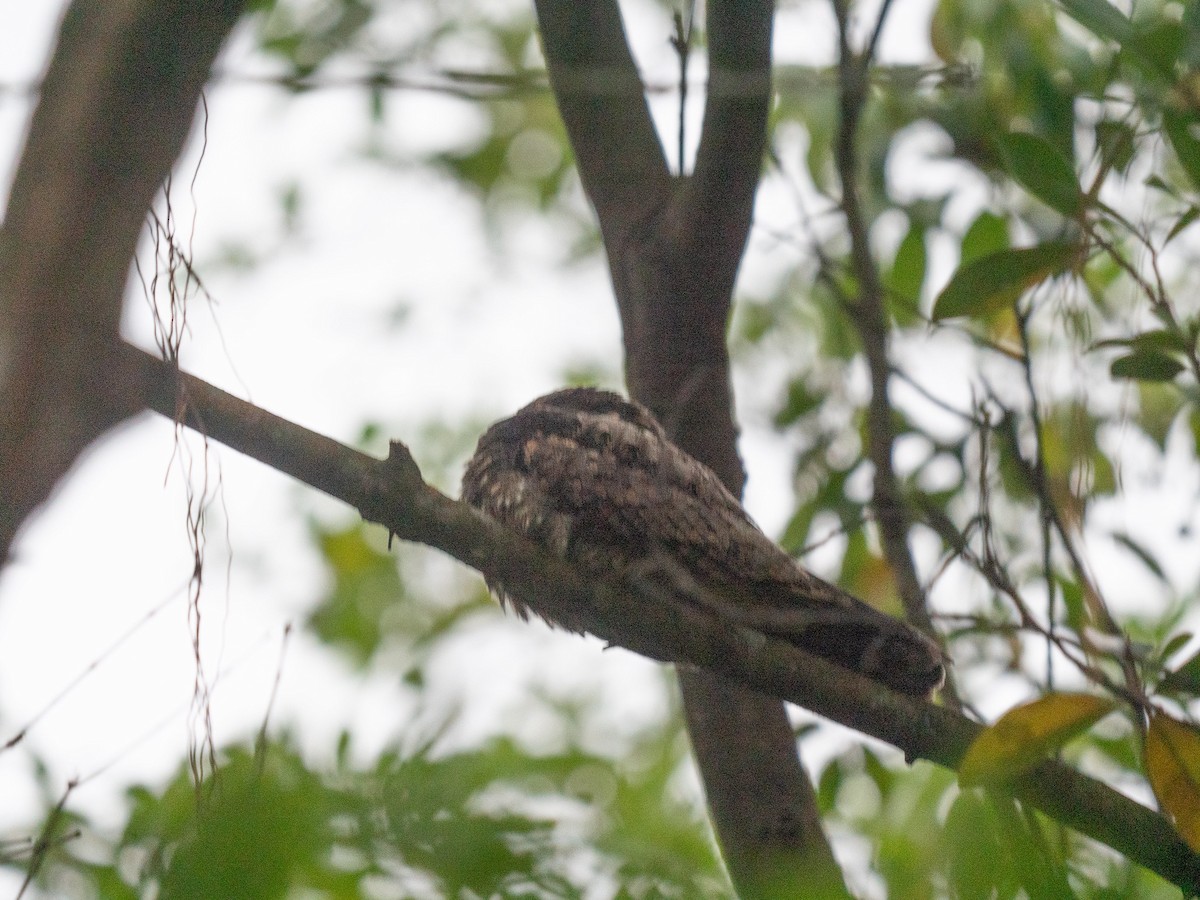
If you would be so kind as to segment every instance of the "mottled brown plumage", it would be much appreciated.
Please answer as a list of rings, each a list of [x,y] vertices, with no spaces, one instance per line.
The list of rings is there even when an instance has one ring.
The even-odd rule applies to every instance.
[[[463,498],[473,506],[575,564],[586,576],[636,580],[646,589],[707,606],[728,620],[787,640],[804,649],[914,695],[926,695],[940,684],[944,674],[940,648],[914,628],[874,609],[803,569],[759,530],[713,472],[673,444],[648,409],[608,392],[576,387],[543,396],[485,431],[463,477]],[[502,584],[490,586],[524,618],[530,609],[519,597],[508,597]]]

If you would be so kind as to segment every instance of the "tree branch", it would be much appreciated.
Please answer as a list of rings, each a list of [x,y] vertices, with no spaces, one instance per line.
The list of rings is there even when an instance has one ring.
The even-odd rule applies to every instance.
[[[867,453],[874,467],[873,506],[878,524],[883,553],[893,574],[907,619],[932,637],[937,637],[908,542],[911,520],[893,463],[895,432],[889,386],[891,371],[888,346],[889,320],[880,273],[870,247],[869,226],[859,193],[858,126],[870,84],[869,77],[874,53],[891,2],[885,0],[863,56],[857,55],[850,44],[849,0],[833,0],[839,39],[839,99],[840,119],[835,148],[835,161],[842,187],[842,208],[850,240],[851,267],[857,284],[858,294],[849,302],[849,312],[862,342],[870,376],[871,395],[867,410]],[[950,705],[960,706],[952,676],[949,672],[943,694]]]
[[[194,118],[197,101],[215,56],[242,9],[245,0],[76,0],[67,11],[13,186],[0,240],[0,497],[0,563],[5,559],[18,526],[47,496],[78,454],[97,436],[132,412],[110,389],[121,383],[120,356],[115,351],[128,268],[152,197],[170,171]],[[97,370],[111,373],[107,381],[94,378]]]
[[[127,345],[122,352],[127,369],[138,372],[134,396],[162,415],[173,418],[357,508],[366,520],[377,522],[399,537],[440,549],[564,619],[584,622],[589,633],[648,657],[706,670],[757,691],[784,699],[901,748],[910,760],[920,757],[953,769],[983,727],[948,709],[893,692],[879,684],[773,638],[724,622],[699,605],[669,603],[658,592],[643,595],[636,584],[585,583],[570,564],[426,484],[406,448],[395,441],[387,460],[378,460],[260,409]],[[1010,786],[1014,797],[1116,850],[1189,892],[1200,891],[1200,856],[1192,852],[1162,816],[1061,763],[1048,760]]]
[[[670,174],[646,103],[640,75],[628,47],[620,12],[616,0],[600,0],[583,4],[566,0],[535,0],[552,89],[571,140],[583,185],[596,210],[606,244],[624,244],[647,218],[665,207],[670,193]]]
[[[704,120],[694,173],[685,184],[681,222],[696,253],[693,260],[698,278],[716,277],[729,284],[725,291],[731,294],[750,226],[766,140],[766,123],[771,95],[771,45],[774,5],[772,0],[753,0],[749,2],[716,2],[708,4],[707,18],[709,71]]]

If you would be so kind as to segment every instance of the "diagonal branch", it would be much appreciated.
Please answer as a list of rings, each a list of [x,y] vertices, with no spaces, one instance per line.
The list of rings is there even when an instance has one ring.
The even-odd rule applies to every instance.
[[[606,243],[622,243],[631,237],[626,232],[666,205],[671,181],[663,151],[654,128],[644,94],[641,78],[629,49],[616,0],[601,0],[582,4],[568,0],[537,0],[536,5],[551,84],[574,150],[584,188],[595,207]]]
[[[704,669],[760,692],[787,700],[901,748],[909,759],[923,758],[953,769],[982,727],[955,712],[903,695],[778,640],[724,622],[699,605],[669,603],[658,593],[643,596],[636,584],[585,584],[571,565],[426,484],[406,448],[395,441],[387,460],[376,459],[273,415],[127,345],[122,352],[128,369],[138,371],[137,397],[148,406],[345,502],[402,538],[435,547],[537,602],[560,618],[585,622],[588,633],[651,658]],[[1046,761],[1011,785],[1012,795],[1061,822],[1113,848],[1191,893],[1200,891],[1200,856],[1191,851],[1161,815],[1057,761]]]
[[[727,293],[731,292],[749,231],[766,141],[766,123],[771,94],[771,45],[774,5],[772,0],[754,0],[750,2],[710,2],[707,17],[709,72],[703,128],[693,175],[686,183],[681,220],[696,254],[697,278],[718,277],[728,281]]]

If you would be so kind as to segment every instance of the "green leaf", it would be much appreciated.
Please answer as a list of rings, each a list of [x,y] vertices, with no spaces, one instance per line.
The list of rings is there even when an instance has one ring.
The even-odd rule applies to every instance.
[[[1180,199],[1179,193],[1174,186],[1170,185],[1157,175],[1150,175],[1144,182],[1146,186],[1157,190],[1166,194],[1174,199]]]
[[[1183,364],[1173,357],[1159,350],[1147,349],[1138,351],[1114,360],[1110,368],[1113,377],[1144,381],[1161,382],[1170,381],[1184,369]]]
[[[1125,122],[1105,120],[1096,124],[1095,129],[1096,142],[1104,164],[1124,174],[1134,157],[1136,148],[1136,135],[1134,129]]]
[[[1200,215],[1200,207],[1191,206],[1182,214],[1168,233],[1164,241],[1164,246],[1171,241],[1183,231],[1192,225]]]
[[[1131,346],[1138,350],[1173,350],[1186,352],[1189,345],[1178,330],[1155,329],[1135,335],[1131,341]]]
[[[1147,569],[1165,585],[1169,582],[1161,566],[1151,552],[1129,534],[1122,532],[1115,532],[1111,535],[1113,540],[1122,545],[1139,559]]]
[[[1071,17],[1098,36],[1115,42],[1122,45],[1132,42],[1136,35],[1133,25],[1129,19],[1107,0],[1059,0],[1060,5]]]
[[[1007,222],[1002,217],[985,210],[978,215],[962,238],[960,256],[960,267],[982,257],[1008,249],[1011,245]]]
[[[1082,210],[1084,199],[1071,163],[1056,148],[1039,136],[1024,132],[1014,132],[1001,136],[998,140],[1000,156],[1009,174],[1036,197],[1068,218],[1077,218]]]
[[[932,316],[935,321],[963,315],[981,316],[1009,306],[1024,291],[1048,278],[1065,272],[1079,259],[1081,252],[1079,245],[1068,242],[1051,242],[1026,248],[1004,250],[978,258],[960,267],[936,299]]]
[[[1159,689],[1185,693],[1200,697],[1200,651],[1168,674],[1159,682]]]
[[[1116,707],[1115,701],[1094,695],[1073,693],[1052,693],[1010,710],[978,736],[965,754],[959,769],[960,782],[965,785],[1009,780],[1018,776],[1058,749],[1073,737],[1085,730]]]
[[[1163,129],[1181,165],[1194,188],[1200,188],[1200,142],[1191,130],[1200,123],[1200,118],[1173,110],[1163,110]]]
[[[327,853],[330,836],[326,821],[326,797],[317,777],[302,767],[294,757],[267,752],[260,766],[251,753],[237,749],[220,769],[220,790],[192,793],[192,797],[203,797],[203,806],[192,811],[192,818],[186,823],[179,843],[173,849],[162,878],[161,897],[232,897],[281,898],[288,895],[298,873],[316,868]]]
[[[1187,345],[1178,332],[1164,329],[1156,329],[1125,338],[1114,338],[1098,341],[1092,345],[1092,349],[1111,347],[1125,347],[1139,351],[1154,350],[1177,351],[1187,352]]]
[[[1185,46],[1186,34],[1180,23],[1161,16],[1148,17],[1147,25],[1140,27],[1134,39],[1125,46],[1133,55],[1139,68],[1151,78],[1160,82],[1159,89],[1164,91],[1176,79],[1175,66]]]
[[[918,301],[925,278],[927,258],[925,239],[925,229],[913,222],[897,249],[892,268],[885,278],[885,285],[893,296],[902,301],[907,301],[907,307],[914,307]],[[892,304],[893,310],[899,304]]]
[[[321,640],[346,651],[357,664],[364,665],[383,642],[385,611],[405,600],[405,590],[395,558],[370,544],[366,528],[357,524],[341,531],[317,529],[316,536],[323,559],[333,576],[333,586],[310,615],[308,625]]]
[[[1165,642],[1159,655],[1162,660],[1168,659],[1180,650],[1192,640],[1194,636],[1189,632],[1179,632]]]
[[[947,873],[954,890],[953,896],[972,900],[1012,895],[1011,854],[1007,852],[1001,833],[1001,826],[991,805],[979,792],[962,791],[950,806],[941,838],[941,850],[946,859]],[[1002,884],[1007,890],[1001,895],[997,890]]]
[[[1163,810],[1173,822],[1178,832],[1193,850],[1200,852],[1200,734],[1195,727],[1175,719],[1155,709],[1151,714],[1145,749],[1145,762],[1147,777]]]
[[[1080,631],[1088,622],[1085,607],[1082,587],[1078,581],[1073,580],[1059,579],[1059,585],[1063,601],[1067,614],[1067,625],[1075,631]]]
[[[808,387],[806,375],[795,379],[789,383],[786,401],[783,406],[776,414],[773,421],[776,428],[782,429],[794,424],[809,413],[818,408],[825,398],[823,394],[813,391]]]

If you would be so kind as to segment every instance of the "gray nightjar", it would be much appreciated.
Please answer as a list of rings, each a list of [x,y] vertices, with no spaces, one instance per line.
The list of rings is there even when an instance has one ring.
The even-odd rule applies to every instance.
[[[469,504],[575,565],[586,578],[635,580],[651,592],[666,591],[680,601],[704,605],[725,620],[769,634],[910,695],[927,696],[944,678],[943,655],[938,645],[913,627],[875,609],[805,570],[758,528],[713,471],[673,444],[649,410],[614,393],[575,387],[543,396],[486,430],[464,474],[462,495]],[[542,611],[507,593],[503,584],[488,585],[522,617]]]

